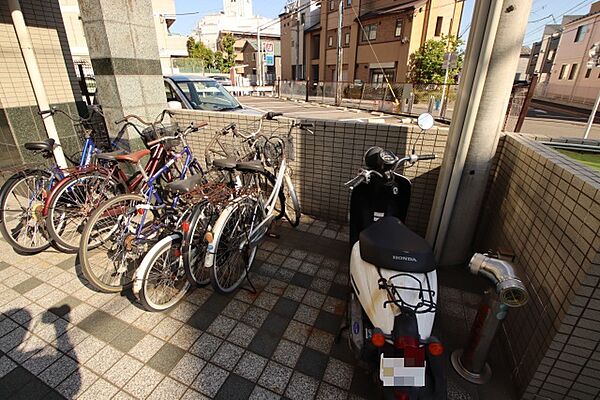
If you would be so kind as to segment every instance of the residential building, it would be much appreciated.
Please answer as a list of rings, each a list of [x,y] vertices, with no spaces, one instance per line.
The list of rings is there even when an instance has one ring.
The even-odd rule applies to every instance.
[[[550,24],[545,26],[543,31],[541,40],[533,43],[527,71],[527,78],[530,79],[534,75],[538,75],[538,83],[546,84],[549,80],[559,42],[565,25],[576,19],[583,17],[583,15],[567,15],[562,17],[561,24]]]
[[[199,21],[194,32],[195,39],[200,41],[210,49],[214,51],[219,50],[218,45],[221,31],[233,32],[232,31],[243,33],[256,35],[258,28],[273,22],[273,25],[268,26],[261,30],[261,34],[279,36],[280,32],[280,27],[279,22],[274,22],[269,18],[253,15],[252,8],[252,0],[223,0],[223,11],[206,15]]]
[[[256,85],[257,79],[257,70],[258,44],[257,39],[250,39],[245,41],[242,51],[243,61],[243,76],[248,79],[251,85]],[[265,64],[264,68],[264,81],[266,85],[272,85],[277,79],[281,77],[281,45],[279,40],[275,41],[272,41],[274,50],[274,61],[272,65]],[[269,42],[271,40],[263,40],[261,37],[261,43]]]
[[[187,37],[183,35],[173,34],[168,30],[176,20],[175,0],[152,0],[153,16],[156,30],[161,66],[164,74],[171,74],[171,59],[175,57],[187,57]],[[73,58],[74,63],[86,65],[91,70],[90,58],[87,44],[79,11],[78,0],[59,0],[61,13],[63,18],[66,33]],[[135,40],[135,34],[144,34],[141,32],[132,32],[132,36],[128,38],[124,37],[123,40]]]
[[[523,80],[527,80],[527,71],[529,64],[531,49],[526,46],[522,46],[519,58],[517,69],[515,75],[515,81]]]
[[[568,102],[587,103],[593,103],[600,90],[600,68],[587,64],[590,60],[589,50],[593,45],[600,42],[600,0],[591,5],[590,12],[565,24],[560,39],[548,83],[542,95],[548,98],[561,99]]]
[[[439,39],[444,35],[458,35],[463,6],[463,0],[344,0],[344,7],[342,19],[342,78],[345,82],[358,80],[370,83],[380,83],[387,79],[396,82],[406,82],[410,55],[416,51],[429,39]],[[302,27],[302,20],[294,9],[282,15],[282,79],[308,79],[312,81],[336,81],[336,60],[338,13],[339,2],[335,0],[322,1],[318,22],[313,20],[309,26],[304,19],[304,35],[302,43],[298,46],[295,31],[298,24]],[[294,50],[301,55],[303,63],[297,67],[292,63]]]

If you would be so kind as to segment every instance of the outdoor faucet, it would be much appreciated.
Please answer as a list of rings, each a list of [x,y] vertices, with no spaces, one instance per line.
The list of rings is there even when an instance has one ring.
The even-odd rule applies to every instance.
[[[507,261],[492,257],[486,253],[475,253],[472,257],[469,263],[470,272],[476,275],[480,274],[489,279],[496,285],[496,290],[500,301],[510,307],[519,307],[527,303],[529,297],[526,289],[522,281],[517,277],[513,266]]]

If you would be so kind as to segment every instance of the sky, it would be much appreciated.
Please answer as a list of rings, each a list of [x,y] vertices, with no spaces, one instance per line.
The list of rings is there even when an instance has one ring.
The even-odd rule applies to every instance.
[[[559,23],[564,14],[586,14],[594,0],[533,0],[529,22],[525,36],[524,44],[529,46],[540,38],[545,24]],[[178,15],[175,24],[171,27],[172,32],[188,35],[203,16],[210,13],[219,12],[222,8],[222,0],[175,0],[177,14],[198,13],[190,15]],[[282,12],[286,0],[253,0],[254,13],[262,16],[274,18]],[[460,27],[461,38],[467,40],[474,5],[476,0],[465,0],[463,15]]]

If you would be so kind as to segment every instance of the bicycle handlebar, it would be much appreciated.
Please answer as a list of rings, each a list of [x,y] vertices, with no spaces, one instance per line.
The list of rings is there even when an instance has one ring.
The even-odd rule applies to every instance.
[[[199,131],[197,130],[208,125],[207,121],[199,121],[195,123],[191,122],[186,129],[182,132],[178,131],[176,135],[164,136],[154,140],[147,143],[149,147],[167,140],[179,139],[185,136],[191,132]]]
[[[171,116],[175,114],[171,111],[165,108],[157,117],[154,122],[150,122],[146,121],[137,115],[133,114],[130,114],[125,116],[121,119],[115,121],[115,124],[120,124],[127,121],[128,123],[129,119],[135,119],[145,125],[152,125],[160,123],[164,120],[165,115],[169,114],[167,115]]]
[[[47,110],[41,110],[36,113],[43,117],[47,114],[52,115],[59,113],[64,115],[72,121],[80,123],[90,122],[95,112],[96,113],[103,115],[100,109],[96,106],[91,106],[91,111],[88,117],[84,118],[79,115],[75,118],[70,114],[56,107],[52,107]]]

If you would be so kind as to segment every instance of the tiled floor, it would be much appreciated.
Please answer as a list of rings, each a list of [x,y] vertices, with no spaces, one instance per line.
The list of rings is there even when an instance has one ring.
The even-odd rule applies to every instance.
[[[281,226],[277,231],[281,237],[267,240],[260,248],[252,279],[259,293],[242,290],[229,297],[218,295],[209,288],[195,290],[170,312],[163,314],[145,312],[130,297],[96,293],[84,285],[75,272],[75,256],[61,254],[52,250],[30,257],[17,256],[6,243],[0,240],[0,398],[65,398],[235,399],[373,399],[373,385],[368,375],[358,368],[345,340],[334,341],[344,317],[348,275],[347,229],[343,227],[304,217],[297,231]],[[436,329],[443,340],[460,345],[467,332],[467,320],[473,316],[478,296],[442,286],[440,299],[449,300],[441,308]],[[493,390],[494,397],[483,395],[482,389],[469,386],[451,374],[449,388],[452,399],[509,398],[510,389]],[[507,386],[501,374],[492,387]]]

